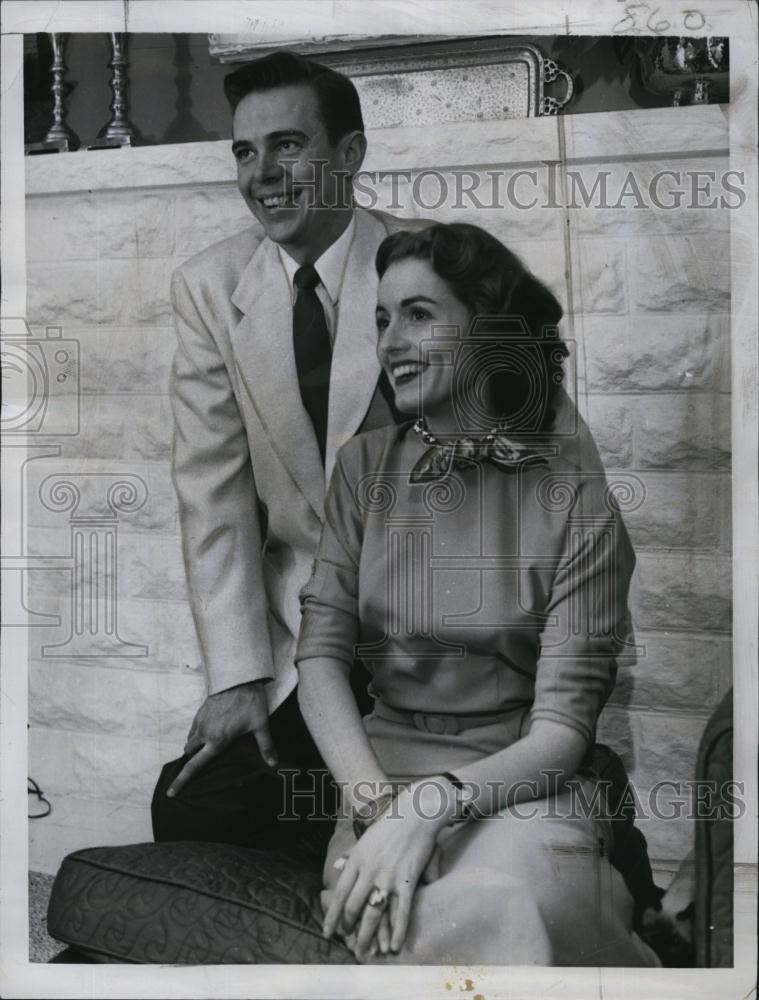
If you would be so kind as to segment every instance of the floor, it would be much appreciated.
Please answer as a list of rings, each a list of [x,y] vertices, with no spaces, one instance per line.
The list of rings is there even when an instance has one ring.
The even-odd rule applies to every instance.
[[[63,950],[64,946],[50,937],[47,932],[46,921],[48,902],[54,879],[51,874],[29,871],[29,961],[44,963]]]

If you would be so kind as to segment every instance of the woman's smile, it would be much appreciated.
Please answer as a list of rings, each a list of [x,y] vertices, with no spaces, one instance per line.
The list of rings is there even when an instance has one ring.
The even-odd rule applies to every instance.
[[[459,429],[453,411],[452,383],[456,353],[471,321],[467,307],[454,296],[449,287],[435,272],[427,260],[408,258],[391,264],[380,280],[376,318],[378,333],[378,357],[394,389],[396,406],[401,412],[424,417],[430,427],[434,426],[440,432],[455,432]]]

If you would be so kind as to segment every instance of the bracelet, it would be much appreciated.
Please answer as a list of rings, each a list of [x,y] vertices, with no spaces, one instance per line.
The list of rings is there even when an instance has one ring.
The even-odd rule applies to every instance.
[[[386,812],[398,792],[390,791],[382,794],[365,805],[355,810],[352,818],[354,835],[358,841],[369,827]]]
[[[474,808],[473,801],[475,797],[475,792],[473,787],[464,783],[456,776],[449,772],[442,772],[440,776],[444,778],[456,789],[456,796],[457,812],[448,824],[449,826],[467,822],[474,817]]]

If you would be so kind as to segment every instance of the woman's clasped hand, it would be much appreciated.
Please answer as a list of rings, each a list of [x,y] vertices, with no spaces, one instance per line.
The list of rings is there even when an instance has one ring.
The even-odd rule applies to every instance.
[[[440,834],[447,829],[455,809],[455,794],[446,781],[436,779],[403,788],[382,813],[366,830],[349,853],[338,858],[334,865],[341,873],[333,892],[323,894],[328,898],[322,932],[327,938],[339,931],[361,961],[374,955],[400,952],[405,940],[415,893],[420,884],[429,884],[437,877],[440,858]]]

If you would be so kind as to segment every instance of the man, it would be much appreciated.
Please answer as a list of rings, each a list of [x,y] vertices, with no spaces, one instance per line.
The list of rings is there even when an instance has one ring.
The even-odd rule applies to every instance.
[[[323,766],[297,708],[294,649],[299,627],[299,590],[308,579],[321,529],[324,497],[337,450],[352,434],[393,421],[392,395],[375,355],[376,249],[388,233],[414,224],[354,207],[352,184],[367,149],[358,94],[349,78],[283,50],[242,67],[225,78],[225,91],[233,112],[233,146],[241,194],[265,233],[260,243],[251,229],[213,246],[183,264],[173,276],[172,293],[178,341],[171,388],[175,425],[173,465],[190,599],[208,682],[208,696],[194,718],[182,758],[165,766],[152,800],[155,839],[204,839],[271,847],[301,832],[301,824],[276,821],[287,804],[288,787],[295,812],[311,811],[306,797],[291,794],[314,786],[307,776],[299,785],[284,773]]]

